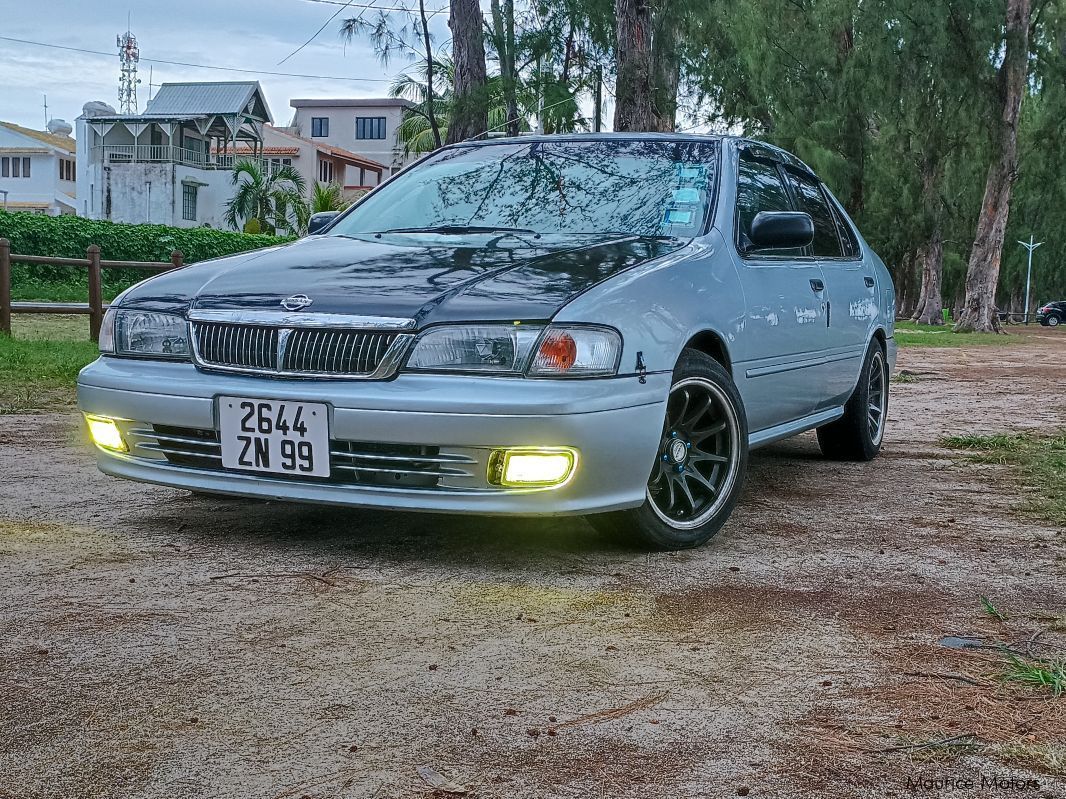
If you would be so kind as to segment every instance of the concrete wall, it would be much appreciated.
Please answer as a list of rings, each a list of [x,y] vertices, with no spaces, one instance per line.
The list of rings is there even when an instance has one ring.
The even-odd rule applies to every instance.
[[[362,106],[346,105],[342,106],[308,107],[302,106],[295,109],[294,125],[301,136],[342,148],[390,167],[401,167],[414,158],[404,159],[397,143],[397,129],[403,117],[403,108],[392,106]],[[356,139],[356,117],[386,117],[386,138],[379,140]],[[312,137],[311,117],[325,117],[329,119],[329,136],[321,138]]]
[[[183,227],[202,227],[206,224],[214,228],[228,229],[223,220],[226,204],[233,194],[230,170],[211,170],[170,163],[102,163],[91,158],[92,147],[101,143],[84,121],[78,119],[77,206],[79,214],[90,218],[137,224],[149,223]],[[183,220],[182,181],[193,181],[197,186],[197,220]],[[112,141],[109,133],[106,144],[121,143]]]

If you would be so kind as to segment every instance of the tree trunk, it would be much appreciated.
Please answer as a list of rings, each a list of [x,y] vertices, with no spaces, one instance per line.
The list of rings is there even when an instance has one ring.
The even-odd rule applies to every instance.
[[[427,84],[426,105],[429,117],[429,122],[436,148],[441,148],[442,141],[436,115],[434,88],[434,61],[424,0],[419,0],[419,8],[423,42],[427,67]]]
[[[940,192],[940,182],[942,170],[934,147],[924,160],[922,174],[924,205],[932,219],[932,231],[923,252],[921,291],[912,320],[924,324],[939,325],[943,323],[942,277],[943,271],[943,202]]]
[[[651,77],[652,59],[652,24],[650,0],[615,0],[617,36],[617,61],[616,102],[614,120],[614,131],[653,131],[658,128],[652,106]]]
[[[1018,124],[1028,71],[1028,35],[1031,12],[1030,0],[1008,0],[1005,56],[998,75],[999,98],[1002,106],[1001,118],[995,132],[994,149],[996,156],[989,169],[974,243],[969,260],[965,284],[965,302],[954,329],[958,332],[999,332],[999,324],[996,312],[996,293],[1013,184],[1017,175],[1018,158],[1017,153]]]
[[[453,90],[454,94],[454,107],[447,134],[447,143],[454,143],[486,133],[488,125],[487,71],[483,35],[484,22],[478,0],[450,0],[449,26],[451,30],[454,68]]]
[[[672,12],[668,6],[668,2],[662,2],[654,15],[651,69],[652,109],[655,120],[655,130],[663,132],[674,132],[676,125],[676,118],[680,72],[680,27],[681,16],[675,8]]]
[[[943,266],[943,244],[941,224],[938,218],[929,242],[924,251],[922,279],[922,291],[912,320],[920,323],[932,325],[939,325],[943,323],[943,306],[941,290]]]
[[[520,122],[517,101],[517,77],[515,62],[514,6],[513,0],[505,0],[502,7],[499,0],[491,0],[490,7],[493,26],[493,34],[500,66],[502,91],[505,105],[507,136],[517,136],[520,132]]]

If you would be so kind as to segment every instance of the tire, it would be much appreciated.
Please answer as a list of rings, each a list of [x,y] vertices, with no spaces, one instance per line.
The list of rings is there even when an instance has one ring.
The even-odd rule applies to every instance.
[[[644,504],[634,509],[590,516],[588,521],[601,532],[640,544],[644,549],[675,550],[696,547],[704,544],[716,534],[731,514],[741,492],[748,464],[748,429],[742,399],[730,375],[721,364],[702,352],[685,349],[675,367],[661,442],[649,478]]]
[[[1059,325],[1061,320],[1058,315],[1052,314],[1046,317],[1045,325],[1052,327]]]
[[[883,440],[889,400],[889,380],[886,355],[882,344],[875,339],[868,348],[856,388],[846,404],[844,415],[839,419],[817,429],[818,440],[824,457],[836,460],[869,461],[879,453]]]

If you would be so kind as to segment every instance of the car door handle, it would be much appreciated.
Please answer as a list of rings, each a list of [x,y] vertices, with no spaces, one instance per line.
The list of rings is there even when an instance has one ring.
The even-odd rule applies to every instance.
[[[810,279],[810,286],[814,292],[820,292],[824,290],[824,282],[819,279]]]
[[[864,280],[866,287],[870,288],[874,288],[875,284],[874,278],[870,276],[864,276]]]

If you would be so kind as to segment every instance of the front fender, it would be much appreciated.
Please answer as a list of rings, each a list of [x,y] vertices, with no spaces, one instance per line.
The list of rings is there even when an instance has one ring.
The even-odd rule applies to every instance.
[[[687,342],[697,335],[713,333],[728,351],[742,328],[744,316],[744,296],[736,269],[725,248],[725,241],[717,230],[713,229],[708,235],[695,240],[679,251],[611,278],[576,298],[556,314],[555,321],[596,323],[613,326],[623,335],[623,349],[619,375],[638,374],[638,353],[648,373],[671,372]]]

